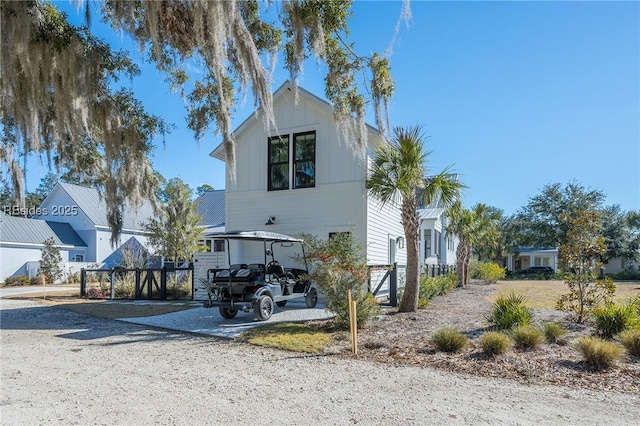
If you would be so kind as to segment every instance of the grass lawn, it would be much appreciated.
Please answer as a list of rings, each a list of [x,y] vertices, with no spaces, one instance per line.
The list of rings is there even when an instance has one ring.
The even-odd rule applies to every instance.
[[[568,288],[564,281],[548,280],[507,280],[498,282],[497,292],[495,297],[500,294],[508,294],[513,291],[518,294],[522,294],[526,296],[528,300],[527,305],[532,308],[555,309],[556,303],[559,297],[563,294],[568,292]],[[640,282],[637,281],[633,282],[617,282],[615,300],[620,301],[640,295]]]

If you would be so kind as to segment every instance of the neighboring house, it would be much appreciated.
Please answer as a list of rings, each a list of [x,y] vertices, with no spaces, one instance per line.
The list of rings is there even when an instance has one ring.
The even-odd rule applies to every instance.
[[[86,243],[87,248],[84,256],[75,260],[79,261],[101,263],[118,248],[111,245],[111,232],[107,220],[106,205],[96,189],[66,183],[57,183],[42,203],[40,210],[41,214],[33,218],[68,223]],[[147,239],[142,227],[142,223],[155,216],[151,204],[146,202],[136,210],[127,207],[123,216],[123,224],[119,242],[125,242],[132,237],[136,238],[143,246],[147,246]]]
[[[205,192],[193,201],[197,204],[198,213],[201,217],[200,225],[204,228],[203,232],[223,232],[225,228],[225,190],[214,190]]]
[[[31,218],[14,217],[3,214],[0,229],[0,282],[9,276],[22,275],[36,276],[44,240],[52,236],[61,251],[64,269],[68,272],[77,272],[88,265],[102,265],[107,259],[110,266],[123,254],[123,250],[129,247],[137,248],[146,246],[147,239],[141,223],[153,216],[153,209],[149,203],[145,203],[137,211],[127,207],[123,219],[123,227],[120,240],[125,242],[124,247],[119,250],[120,254],[113,255],[122,244],[112,247],[110,240],[111,234],[107,221],[106,205],[95,189],[58,182],[37,210],[37,215]]]
[[[640,269],[640,264],[639,264],[631,259],[624,257],[618,257],[605,262],[603,266],[605,273],[615,274],[620,273],[626,271],[631,271]]]
[[[225,264],[226,260],[224,241],[207,238],[205,234],[225,231],[225,190],[206,191],[195,200],[198,209],[198,213],[201,217],[200,225],[203,227],[203,237],[199,244],[205,247],[208,254],[207,258],[212,267],[217,267]]]
[[[230,230],[266,230],[295,236],[305,233],[328,239],[334,233],[353,232],[355,239],[365,246],[367,262],[371,265],[406,263],[406,254],[399,206],[391,204],[383,206],[376,200],[369,196],[365,188],[365,181],[375,146],[386,142],[375,128],[367,125],[368,143],[366,158],[360,158],[340,139],[332,107],[328,102],[299,87],[297,104],[289,81],[274,92],[273,102],[276,127],[266,131],[259,113],[255,113],[244,121],[233,133],[236,144],[236,176],[233,180],[227,172],[225,198],[225,229]],[[221,143],[210,155],[225,162],[225,150]],[[255,253],[256,261],[263,260],[263,253]]]
[[[4,281],[6,277],[21,275],[33,277],[37,275],[45,239],[53,238],[60,251],[62,261],[66,266],[70,262],[74,262],[78,257],[82,258],[86,257],[87,245],[69,224],[49,221],[10,216],[0,213],[0,281]]]
[[[517,253],[509,253],[507,256],[507,270],[517,272],[528,268],[532,266],[548,266],[557,271],[559,265],[557,248],[543,248],[519,247]]]
[[[437,207],[437,203],[434,203],[435,207],[433,205],[425,208],[420,208],[418,212],[420,220],[420,229],[419,233],[420,237],[420,265],[424,266],[439,265],[456,265],[456,250],[458,245],[459,239],[446,233],[447,220],[446,211],[443,207]]]

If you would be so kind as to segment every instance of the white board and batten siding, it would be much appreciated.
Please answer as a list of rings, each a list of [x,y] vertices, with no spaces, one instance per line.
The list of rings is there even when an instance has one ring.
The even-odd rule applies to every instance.
[[[261,119],[255,115],[246,120],[234,133],[236,141],[236,175],[234,180],[227,174],[225,197],[225,230],[266,230],[294,236],[306,233],[327,239],[331,233],[352,231],[356,240],[364,246],[369,264],[387,264],[394,259],[390,252],[395,250],[395,261],[402,264],[406,263],[405,249],[394,244],[397,238],[403,235],[399,211],[392,205],[382,207],[369,199],[365,186],[367,174],[368,157],[361,158],[341,140],[331,105],[305,90],[300,90],[297,104],[294,94],[285,83],[274,95],[274,114],[276,126],[266,131]],[[315,132],[316,141],[315,154],[315,187],[272,191],[268,191],[268,141],[270,137],[288,135],[291,147],[294,134]],[[367,150],[370,156],[375,146],[382,142],[381,136],[372,127],[367,127],[369,144]],[[224,149],[220,146],[211,154],[224,161]],[[275,226],[265,226],[270,217],[276,217]],[[293,153],[290,152],[289,169],[293,170]],[[289,188],[293,188],[293,173],[289,173]]]
[[[194,254],[194,292],[193,297],[195,301],[204,301],[208,300],[208,295],[207,272],[209,269],[220,268],[228,268],[226,252],[198,252]]]
[[[401,223],[401,213],[399,208],[393,203],[384,204],[369,195],[367,213],[367,264],[372,265],[390,265],[394,263],[406,267],[406,243],[404,235],[404,229]],[[387,271],[382,269],[373,268],[371,272],[371,283],[373,292]],[[389,280],[386,279],[376,297],[388,295],[389,291]],[[398,275],[398,286],[402,287],[403,277]],[[404,272],[404,268],[399,268],[399,275]],[[403,244],[397,244],[402,240]]]

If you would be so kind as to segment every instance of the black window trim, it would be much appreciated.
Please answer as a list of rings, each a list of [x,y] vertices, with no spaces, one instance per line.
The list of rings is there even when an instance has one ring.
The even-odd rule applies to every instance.
[[[291,185],[291,181],[290,177],[291,171],[291,150],[290,144],[291,142],[289,133],[285,135],[281,135],[273,136],[268,138],[267,153],[267,160],[268,186],[267,191],[279,191],[286,190],[290,189]],[[286,163],[282,162],[272,163],[271,160],[271,142],[274,140],[287,140],[287,160],[286,164],[288,168],[287,181],[286,187],[280,188],[272,188],[272,176],[271,169],[272,165],[282,165]]]
[[[316,181],[315,170],[316,160],[316,156],[317,136],[315,130],[301,132],[292,134],[292,153],[291,157],[292,159],[291,170],[293,181],[292,189],[312,188],[316,186],[315,181]],[[299,136],[304,136],[314,134],[314,138],[313,161],[314,169],[313,184],[304,186],[296,186],[295,172],[296,170],[296,163],[300,161],[308,161],[310,159],[296,160],[296,148],[297,150],[296,138]]]

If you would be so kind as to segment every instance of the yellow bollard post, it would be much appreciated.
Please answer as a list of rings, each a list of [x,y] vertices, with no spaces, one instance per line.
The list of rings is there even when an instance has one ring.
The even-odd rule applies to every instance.
[[[43,288],[43,299],[46,299],[46,279],[44,274],[41,274],[41,280]]]
[[[352,300],[351,305],[352,303],[352,314],[353,318],[352,333],[352,349],[353,353],[357,356],[358,352],[357,335],[357,309],[356,302]]]
[[[351,339],[352,353],[357,354],[357,322],[356,307],[356,303],[353,299],[351,289],[348,289],[348,301],[349,315],[350,329]]]

